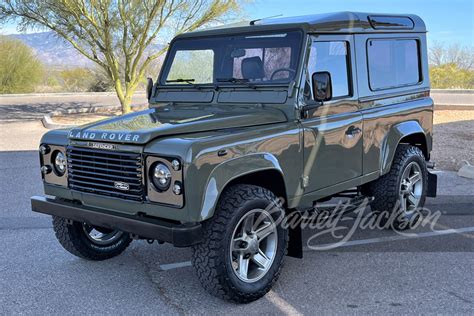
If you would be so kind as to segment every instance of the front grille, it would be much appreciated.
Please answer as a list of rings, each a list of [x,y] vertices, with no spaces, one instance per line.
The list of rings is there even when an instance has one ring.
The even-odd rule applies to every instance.
[[[67,151],[69,187],[75,190],[126,199],[142,201],[144,194],[142,180],[142,169],[143,163],[141,155],[137,153],[121,152],[117,152],[75,147],[68,147]],[[115,187],[125,186],[129,188],[121,190]]]

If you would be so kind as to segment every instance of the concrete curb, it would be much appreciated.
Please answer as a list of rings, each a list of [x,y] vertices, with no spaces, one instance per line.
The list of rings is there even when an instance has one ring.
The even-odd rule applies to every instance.
[[[56,116],[62,116],[70,114],[96,113],[108,113],[113,111],[117,111],[121,109],[121,106],[91,106],[91,107],[75,109],[70,109],[58,111],[54,111],[48,114],[44,115],[41,121],[44,127],[48,129],[55,129],[68,128],[73,127],[78,125],[70,124],[63,124],[55,123],[53,119],[55,115]],[[148,104],[139,104],[137,105],[132,105],[132,110],[136,111],[141,110],[148,108]]]
[[[439,93],[450,94],[474,94],[474,89],[431,89],[430,91],[435,94]]]
[[[75,96],[79,97],[84,96],[84,97],[97,96],[116,96],[116,92],[76,92],[78,93],[70,92],[61,92],[57,93],[33,93],[27,94],[29,93],[21,94],[0,94],[0,98],[4,98],[25,97],[56,97]],[[137,91],[134,95],[134,96],[138,96],[145,95],[145,91]]]
[[[459,170],[457,174],[458,174],[458,176],[470,179],[474,179],[474,166],[469,163],[468,161],[463,161],[464,164],[463,165]]]
[[[443,104],[435,103],[434,108],[436,110],[474,110],[474,104]]]

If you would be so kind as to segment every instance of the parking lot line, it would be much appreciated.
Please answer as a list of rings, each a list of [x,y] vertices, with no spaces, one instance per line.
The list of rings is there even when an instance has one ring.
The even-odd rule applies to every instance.
[[[400,235],[385,237],[375,238],[356,240],[349,241],[342,244],[338,245],[338,247],[345,247],[368,244],[388,242],[418,238],[422,238],[454,234],[458,234],[472,238],[474,237],[464,233],[474,232],[474,227],[463,227],[465,228],[452,229],[448,229],[436,231],[408,234],[410,235]],[[165,271],[187,267],[191,267],[191,261],[187,261],[183,262],[179,262],[160,265],[160,270]],[[325,244],[315,245],[315,247],[322,248],[329,247],[334,244]],[[313,249],[305,246],[303,251],[313,251],[319,249]],[[275,303],[279,300],[275,299]]]
[[[265,298],[279,309],[283,314],[288,315],[304,315],[300,312],[293,306],[285,300],[278,295],[277,293],[272,290],[265,296]]]
[[[175,263],[167,264],[160,265],[160,269],[164,271],[180,268],[189,267],[191,266],[191,261],[186,261],[184,262],[179,262]]]
[[[445,229],[452,229],[452,228],[442,224],[436,223],[435,225],[440,228]],[[464,237],[473,239],[474,237],[474,235],[470,235],[465,233],[460,233],[460,235],[462,235]]]
[[[424,238],[429,237],[446,235],[453,234],[461,234],[470,232],[474,232],[474,227],[463,227],[465,228],[453,229],[448,229],[436,231],[427,232],[419,233],[412,233],[404,235],[398,235],[386,237],[372,238],[368,239],[356,240],[348,241],[337,246],[337,248],[342,247],[347,247],[351,246],[369,244],[386,242],[404,240],[418,238]],[[325,244],[314,245],[314,247],[318,247],[320,249],[313,249],[309,247],[304,247],[304,251],[312,251],[331,247],[333,245],[337,243],[329,243]]]

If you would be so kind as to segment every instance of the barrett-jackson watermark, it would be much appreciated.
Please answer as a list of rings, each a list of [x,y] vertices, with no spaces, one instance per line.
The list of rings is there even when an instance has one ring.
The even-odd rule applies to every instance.
[[[435,228],[442,214],[440,211],[432,211],[427,208],[421,208],[411,211],[407,220],[407,214],[399,211],[400,205],[395,205],[392,210],[387,210],[375,213],[367,213],[367,208],[369,204],[369,199],[364,199],[355,206],[349,202],[345,202],[341,201],[331,208],[325,207],[321,209],[317,207],[303,212],[286,214],[283,207],[285,201],[281,197],[268,205],[266,211],[271,214],[274,220],[274,225],[281,225],[286,229],[301,227],[301,229],[310,229],[315,233],[307,239],[307,245],[309,249],[322,251],[334,249],[342,246],[350,240],[358,230],[384,230],[391,229],[400,235],[407,237],[414,237],[417,235],[411,231],[421,227],[427,227],[432,231],[436,231]],[[330,237],[334,242],[327,244],[315,244],[315,241],[324,237]],[[255,221],[255,227],[259,226],[260,218]],[[260,220],[264,220],[263,216]]]

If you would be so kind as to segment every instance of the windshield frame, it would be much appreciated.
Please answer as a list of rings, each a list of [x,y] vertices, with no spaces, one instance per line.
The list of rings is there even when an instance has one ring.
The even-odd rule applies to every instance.
[[[209,35],[187,36],[178,36],[173,39],[169,47],[157,80],[157,87],[160,89],[195,89],[210,88],[214,89],[227,88],[244,88],[251,89],[273,87],[287,87],[291,84],[299,79],[301,72],[301,63],[306,45],[306,33],[302,28],[274,28],[266,30],[255,30],[236,33],[232,32],[226,32],[230,29],[224,30],[220,33]],[[185,82],[181,83],[166,83],[165,80],[169,73],[177,50],[174,45],[178,41],[206,39],[217,37],[248,36],[257,36],[286,33],[290,32],[300,32],[300,44],[297,52],[295,55],[295,74],[292,79],[286,82],[246,82],[225,82],[217,82],[215,77],[213,83],[196,83],[190,84]],[[250,88],[249,85],[253,86]]]

